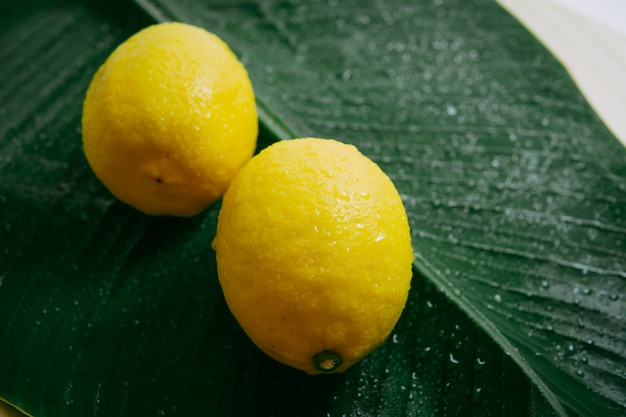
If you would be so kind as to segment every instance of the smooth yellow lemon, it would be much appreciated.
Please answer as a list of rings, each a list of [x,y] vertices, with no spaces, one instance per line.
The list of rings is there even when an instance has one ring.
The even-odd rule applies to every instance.
[[[117,47],[95,74],[87,91],[83,106],[82,129],[84,152],[93,171],[111,193],[124,202],[147,214],[189,216],[196,214],[221,197],[237,172],[252,157],[256,144],[258,125],[253,89],[246,70],[226,44],[215,35],[195,26],[175,22],[154,25],[141,30]]]
[[[216,251],[219,278],[229,308],[247,334],[258,347],[276,360],[311,374],[343,371],[383,343],[393,329],[405,305],[411,281],[413,256],[408,221],[401,199],[392,182],[380,168],[351,145],[328,139],[305,138],[279,142],[265,149],[252,159],[237,175],[223,198],[214,245]]]

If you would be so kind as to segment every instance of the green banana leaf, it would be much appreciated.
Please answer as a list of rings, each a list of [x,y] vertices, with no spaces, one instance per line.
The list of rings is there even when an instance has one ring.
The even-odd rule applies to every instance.
[[[626,413],[626,151],[598,119],[563,68],[538,41],[492,0],[138,0],[134,1],[24,0],[0,5],[0,385],[0,399],[33,416],[482,416],[620,416]],[[82,100],[91,76],[117,44],[148,24],[175,19],[202,26],[224,38],[248,68],[257,95],[260,118],[259,150],[276,140],[310,136],[334,138],[355,144],[386,171],[402,194],[411,224],[415,257],[413,282],[407,308],[387,343],[344,374],[312,377],[268,359],[247,338],[228,311],[219,287],[212,244],[220,202],[193,219],[150,218],[115,200],[93,176],[82,154],[80,124]]]

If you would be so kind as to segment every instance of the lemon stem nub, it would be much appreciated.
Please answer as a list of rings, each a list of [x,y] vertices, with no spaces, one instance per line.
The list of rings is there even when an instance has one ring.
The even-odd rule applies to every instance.
[[[343,361],[341,355],[334,351],[326,350],[317,354],[313,358],[314,368],[322,372],[330,372],[336,369],[341,365]]]

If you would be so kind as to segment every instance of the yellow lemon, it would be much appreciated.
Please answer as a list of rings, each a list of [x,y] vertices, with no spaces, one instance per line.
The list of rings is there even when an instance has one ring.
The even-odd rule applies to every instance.
[[[390,178],[373,162],[351,145],[328,139],[305,138],[279,142],[265,149],[252,159],[237,175],[223,198],[214,242],[220,283],[230,310],[253,342],[263,351],[278,361],[312,374],[344,371],[383,343],[393,329],[406,303],[411,280],[413,255],[408,220],[400,197]]]
[[[84,152],[91,167],[99,179],[117,198],[147,214],[189,216],[196,214],[221,197],[237,172],[252,157],[256,144],[258,124],[253,90],[246,70],[226,44],[215,35],[195,26],[175,22],[154,25],[141,30],[117,47],[95,74],[87,91],[83,106],[82,129]]]

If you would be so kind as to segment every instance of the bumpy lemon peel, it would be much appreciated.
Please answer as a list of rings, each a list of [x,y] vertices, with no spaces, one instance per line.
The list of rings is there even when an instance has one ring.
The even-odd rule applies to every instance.
[[[201,28],[186,24],[171,22],[147,27],[132,36],[116,48],[94,75],[87,91],[83,106],[82,131],[84,152],[93,171],[106,187],[119,199],[145,213],[155,215],[191,216],[196,214],[221,197],[237,172],[251,158],[256,146],[258,123],[253,90],[246,70],[226,44],[215,35]]]
[[[311,374],[343,372],[382,344],[393,329],[405,305],[411,281],[413,256],[408,221],[402,201],[392,182],[377,165],[352,146],[328,139],[305,138],[276,143],[260,152],[238,173],[224,197],[219,215],[214,247],[216,251],[219,279],[230,310],[253,342],[268,355],[281,362]]]

